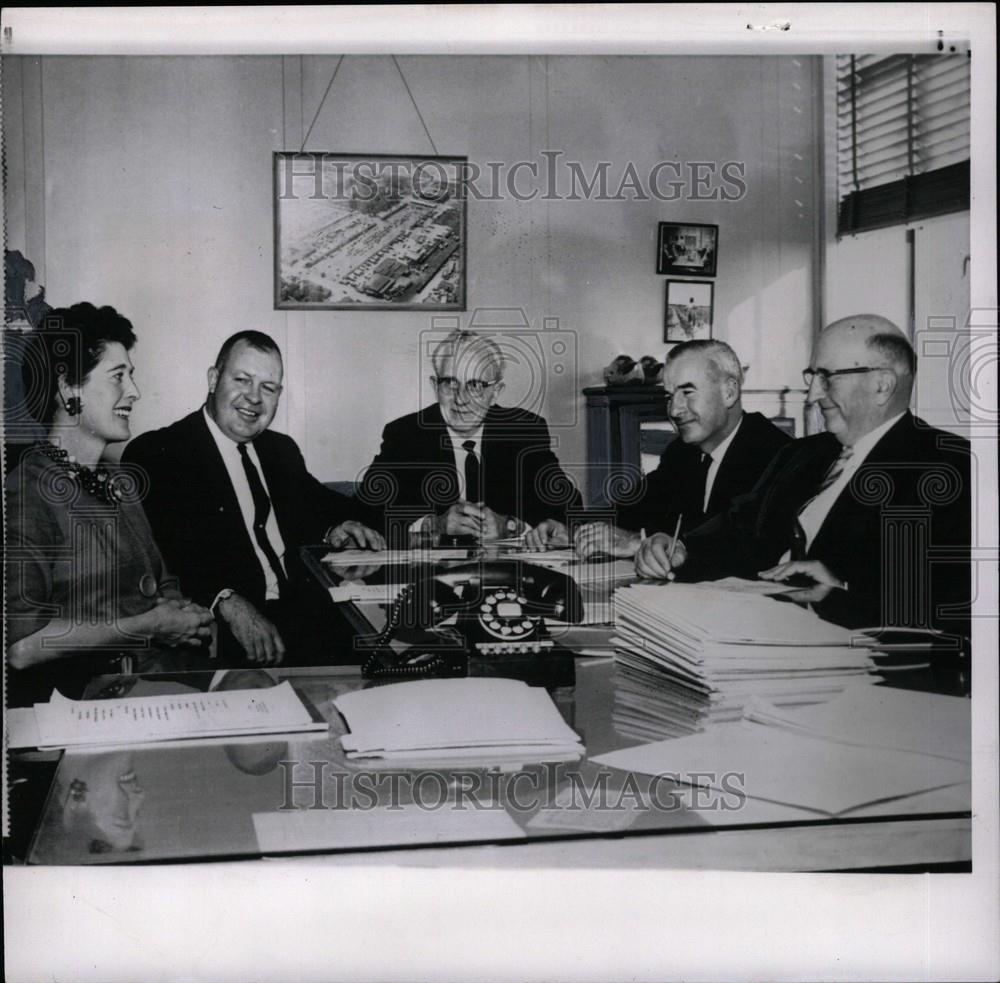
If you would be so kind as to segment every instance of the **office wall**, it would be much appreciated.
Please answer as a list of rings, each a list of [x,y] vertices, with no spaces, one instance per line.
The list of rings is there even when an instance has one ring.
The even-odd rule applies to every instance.
[[[280,312],[273,310],[271,154],[300,147],[343,152],[430,153],[431,147],[391,58],[347,57],[324,103],[335,57],[48,57],[3,60],[9,248],[20,248],[34,261],[53,304],[87,299],[116,305],[134,320],[141,340],[135,356],[144,397],[133,418],[136,433],[164,424],[199,404],[204,394],[204,370],[228,332],[250,326],[272,333],[286,352],[286,390],[276,425],[298,438],[315,473],[324,479],[351,479],[371,460],[384,420],[416,408],[424,397],[418,339],[432,324],[428,313]],[[578,162],[588,176],[605,161],[613,195],[632,163],[642,186],[660,161],[694,162],[742,164],[746,194],[736,201],[691,199],[707,192],[686,179],[677,202],[643,198],[627,187],[618,200],[517,200],[469,201],[467,324],[476,309],[521,309],[532,328],[567,331],[577,370],[557,374],[550,363],[534,379],[544,381],[543,408],[554,424],[563,460],[583,462],[586,444],[580,388],[601,382],[600,369],[618,353],[663,355],[664,278],[655,274],[655,237],[658,220],[719,223],[719,273],[715,281],[715,334],[737,346],[755,387],[797,386],[814,328],[819,231],[817,64],[813,59],[760,57],[425,57],[399,60],[438,151],[480,163],[534,161],[544,170],[543,150],[560,151],[557,193],[568,193],[566,162]],[[524,394],[534,385],[524,364],[515,369],[509,390]],[[518,186],[545,188],[522,170]]]

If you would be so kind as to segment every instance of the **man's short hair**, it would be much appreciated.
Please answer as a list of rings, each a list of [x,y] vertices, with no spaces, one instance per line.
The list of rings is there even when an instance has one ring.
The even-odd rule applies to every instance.
[[[463,357],[463,350],[478,349],[475,357],[476,365],[496,365],[498,381],[504,377],[505,361],[501,347],[492,338],[462,329],[455,329],[436,346],[432,354],[432,363],[435,374],[440,376],[442,364],[450,357],[455,364]]]
[[[684,354],[704,354],[710,366],[720,378],[731,378],[741,387],[743,380],[743,370],[735,351],[725,342],[713,339],[697,339],[676,344],[665,356],[665,368]]]
[[[240,342],[244,342],[251,347],[264,352],[275,354],[281,362],[281,353],[275,341],[268,335],[262,332],[254,330],[244,330],[234,334],[225,340],[219,351],[214,364],[216,369],[221,372],[225,366],[232,349]]]
[[[902,370],[910,376],[916,376],[917,358],[914,350],[908,340],[901,333],[889,332],[880,332],[869,337],[866,342],[866,347],[875,352],[887,361],[895,368]]]

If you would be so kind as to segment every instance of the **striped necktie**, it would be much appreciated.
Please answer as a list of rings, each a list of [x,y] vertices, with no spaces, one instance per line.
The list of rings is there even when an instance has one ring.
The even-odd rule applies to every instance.
[[[798,515],[802,514],[814,501],[838,481],[842,475],[853,454],[853,447],[845,446],[830,466],[823,478],[818,489],[798,510]]]

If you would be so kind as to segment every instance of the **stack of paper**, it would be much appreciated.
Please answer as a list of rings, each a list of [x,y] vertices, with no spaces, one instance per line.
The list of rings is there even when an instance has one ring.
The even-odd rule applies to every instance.
[[[8,729],[9,747],[90,747],[205,738],[325,730],[329,724],[313,717],[289,683],[285,682],[273,688],[190,693],[100,700],[71,700],[54,691],[50,702],[19,713]]]
[[[526,762],[577,760],[585,751],[577,734],[564,722],[547,692],[518,680],[474,677],[467,678],[414,680],[347,693],[333,702],[351,730],[341,740],[348,759],[366,758],[411,763],[432,761],[440,763]]]
[[[683,724],[696,719],[738,720],[749,700],[758,696],[779,705],[798,705],[828,701],[855,680],[876,681],[868,648],[852,647],[853,635],[847,630],[820,620],[813,612],[744,587],[737,581],[722,585],[644,584],[619,589],[614,596],[616,617],[615,660],[624,672],[619,715],[627,721],[655,704],[642,737],[667,736],[685,732]],[[666,729],[656,734],[656,716],[668,721]]]

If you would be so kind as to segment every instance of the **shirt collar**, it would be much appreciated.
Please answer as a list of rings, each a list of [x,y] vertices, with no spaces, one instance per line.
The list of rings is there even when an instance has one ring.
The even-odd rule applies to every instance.
[[[471,433],[459,434],[446,425],[448,435],[454,447],[461,448],[466,441],[471,440],[475,442],[477,449],[481,447],[482,435],[484,427],[482,425],[475,431]]]
[[[743,421],[743,416],[742,414],[736,426],[728,436],[711,452],[707,455],[715,462],[721,462],[730,445],[734,439]]]
[[[864,460],[878,442],[904,415],[905,410],[885,421],[877,427],[860,437],[852,446],[852,457],[856,463]]]
[[[238,443],[232,440],[223,432],[216,422],[207,411],[207,406],[203,406],[203,415],[208,427],[209,431],[215,442],[221,454],[231,453],[238,450]]]

